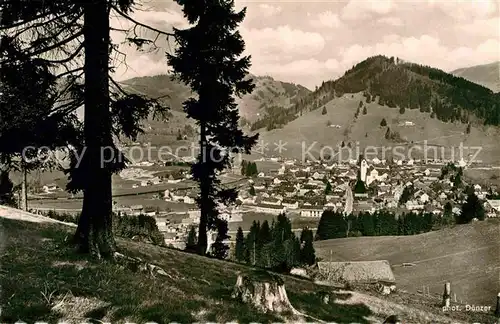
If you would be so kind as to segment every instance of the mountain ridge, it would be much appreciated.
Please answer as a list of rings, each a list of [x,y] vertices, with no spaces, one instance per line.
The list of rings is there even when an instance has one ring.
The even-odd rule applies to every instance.
[[[470,81],[484,86],[490,89],[495,92],[500,92],[500,61],[497,61],[486,64],[478,65],[467,67],[462,68],[451,71],[450,74],[462,77]]]
[[[295,103],[303,96],[312,92],[303,85],[277,80],[269,76],[257,76],[250,74],[246,77],[253,79],[255,87],[252,93],[244,95],[240,98],[235,98],[243,120],[252,121],[261,116],[265,116],[277,109],[286,109],[290,107]],[[174,111],[183,111],[182,104],[188,98],[193,95],[189,87],[177,80],[172,75],[166,74],[159,75],[133,78],[119,82],[129,91],[145,95],[154,98],[163,98],[164,103]]]
[[[335,80],[326,81],[315,91],[305,97],[290,110],[279,112],[269,118],[260,120],[253,125],[253,130],[265,127],[270,130],[285,124],[301,115],[305,111],[309,111],[320,108],[329,101],[344,94],[364,93],[368,103],[375,100],[381,105],[393,108],[408,109],[418,109],[422,112],[434,113],[435,117],[446,122],[458,120],[467,123],[480,120],[486,124],[498,125],[500,121],[500,95],[485,87],[435,68],[408,62],[392,57],[377,55],[366,59],[345,72],[343,76]]]

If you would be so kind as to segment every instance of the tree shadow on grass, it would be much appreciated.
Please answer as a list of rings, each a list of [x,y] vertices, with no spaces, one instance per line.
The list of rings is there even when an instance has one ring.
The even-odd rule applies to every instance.
[[[330,299],[328,304],[323,303],[322,299],[317,292],[307,292],[303,293],[291,291],[287,293],[291,303],[296,309],[309,315],[326,321],[331,321],[341,323],[358,323],[362,324],[371,322],[365,319],[374,313],[364,304],[346,304],[336,303],[337,300],[348,300],[352,295],[349,293],[340,293],[330,292]]]
[[[6,253],[2,255],[2,268],[0,274],[2,289],[2,322],[15,322],[19,320],[26,322],[46,321],[53,322],[66,319],[64,314],[55,312],[51,309],[62,297],[65,293],[70,292],[72,297],[98,301],[80,315],[97,321],[105,319],[112,322],[127,320],[136,322],[153,321],[160,323],[205,321],[224,322],[230,321],[247,322],[283,322],[282,318],[274,314],[265,314],[257,312],[254,308],[231,298],[232,286],[236,281],[235,269],[246,268],[234,265],[221,268],[221,263],[203,259],[199,257],[187,257],[177,254],[158,255],[158,261],[168,259],[172,268],[187,277],[176,281],[164,277],[146,278],[142,273],[135,273],[109,262],[94,261],[76,253],[65,243],[65,239],[73,231],[63,230],[58,226],[51,226],[15,221],[1,221],[0,225],[7,235]],[[312,283],[286,279],[286,284],[292,305],[306,314],[326,320],[330,319],[340,322],[354,322],[365,323],[363,317],[369,315],[369,310],[364,305],[323,305],[319,297],[312,293],[300,292],[309,290],[313,287]],[[41,293],[48,295],[54,292],[50,301],[45,300]],[[84,267],[75,266],[76,261],[86,262]],[[72,306],[68,302],[69,312],[75,312]],[[168,266],[161,264],[169,272]]]

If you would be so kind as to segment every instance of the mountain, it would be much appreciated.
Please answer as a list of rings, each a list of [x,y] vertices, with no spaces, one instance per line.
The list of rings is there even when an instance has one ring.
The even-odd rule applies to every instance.
[[[404,146],[406,151],[416,144],[432,146],[444,158],[459,154],[460,145],[465,146],[463,154],[465,158],[474,153],[473,147],[480,147],[483,162],[500,162],[500,149],[495,141],[500,135],[498,126],[500,119],[500,95],[482,86],[431,67],[405,62],[397,58],[377,56],[366,59],[347,71],[339,79],[325,82],[315,91],[304,97],[292,109],[284,110],[253,123],[251,129],[260,132],[262,140],[269,145],[283,141],[288,143],[287,150],[283,154],[292,157],[301,157],[310,145],[316,144],[311,151],[317,156],[321,151],[329,150],[332,157],[337,151],[343,141],[345,146],[373,147]],[[382,119],[386,120],[387,126],[380,126]],[[391,151],[384,156],[391,156]]]
[[[244,95],[242,98],[237,98],[237,102],[240,110],[240,116],[251,123],[259,118],[264,118],[285,109],[289,108],[299,101],[303,97],[311,93],[310,90],[300,85],[276,80],[269,76],[252,76],[251,76],[254,81],[255,88],[251,94]]]
[[[304,98],[290,110],[277,112],[272,118],[261,119],[252,129],[261,128],[265,126],[269,129],[273,129],[294,119],[304,112],[318,109],[331,100],[344,94],[363,93],[368,103],[375,101],[382,106],[402,109],[417,109],[422,112],[429,112],[438,119],[446,122],[459,120],[465,123],[478,119],[486,124],[496,125],[500,124],[500,96],[495,94],[489,89],[460,77],[456,77],[441,70],[412,63],[408,63],[393,57],[375,56],[367,59],[356,65],[337,80],[324,82],[317,90]]]
[[[312,92],[301,85],[279,81],[267,76],[257,76],[249,75],[254,80],[255,88],[252,93],[236,99],[240,112],[240,116],[250,122],[255,120],[259,117],[264,117],[272,114],[277,110],[285,109],[292,106],[302,97]],[[162,97],[164,102],[175,111],[182,111],[182,103],[192,94],[190,90],[187,86],[176,80],[170,75],[156,75],[158,76],[139,77],[120,82],[127,90],[146,95],[153,98],[157,98]]]
[[[490,89],[495,92],[500,92],[500,61],[499,61],[488,64],[480,65],[458,69],[451,72],[450,73],[456,76],[462,77],[468,80],[473,82],[484,86]]]

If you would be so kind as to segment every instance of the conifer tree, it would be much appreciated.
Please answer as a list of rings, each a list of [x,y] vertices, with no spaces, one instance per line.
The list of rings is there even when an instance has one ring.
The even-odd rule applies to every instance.
[[[238,228],[236,236],[235,253],[235,257],[236,261],[241,262],[243,262],[245,258],[245,247],[244,236],[243,231],[241,227],[238,227]]]
[[[228,236],[228,225],[226,220],[221,219],[217,219],[216,224],[217,234],[215,242],[212,245],[212,250],[211,254],[216,258],[223,259],[227,258],[228,254],[229,246],[224,242],[231,237]]]
[[[465,224],[471,222],[475,217],[479,220],[484,220],[485,216],[485,211],[483,205],[475,193],[471,190],[467,195],[466,202],[462,206],[460,214],[457,218],[457,224]]]
[[[196,250],[197,236],[196,230],[194,226],[193,225],[190,229],[190,230],[188,233],[186,245],[186,251],[193,252],[197,251]]]
[[[257,256],[256,252],[257,248],[257,240],[259,235],[260,227],[260,223],[254,220],[251,226],[248,234],[245,241],[245,261],[250,264],[255,265],[257,261]]]
[[[234,12],[234,1],[225,1],[203,0],[198,1],[176,0],[183,8],[184,15],[192,26],[184,30],[175,29],[174,33],[178,46],[173,55],[167,54],[169,65],[173,67],[176,76],[191,88],[198,98],[189,98],[184,104],[184,108],[189,118],[195,119],[200,129],[200,153],[192,168],[193,179],[198,182],[200,193],[197,202],[201,212],[199,228],[198,253],[204,255],[207,245],[207,228],[213,228],[218,217],[217,202],[226,204],[234,202],[237,195],[235,189],[223,189],[216,174],[230,165],[230,156],[223,150],[240,151],[249,154],[252,146],[256,143],[258,135],[247,137],[239,127],[239,115],[234,95],[239,96],[249,93],[253,90],[252,80],[246,79],[250,65],[250,56],[241,56],[244,50],[244,42],[240,34],[236,29],[245,17],[246,8],[238,12]]]
[[[328,181],[327,180],[325,191],[325,195],[329,195],[332,191],[332,187],[330,182]]]
[[[71,174],[67,189],[72,192],[83,191],[83,203],[82,212],[74,238],[81,252],[90,253],[96,257],[112,257],[116,248],[112,231],[111,174],[124,168],[125,159],[113,141],[113,135],[122,135],[133,138],[141,131],[140,120],[150,115],[151,101],[143,96],[129,94],[110,78],[110,56],[117,48],[110,42],[110,16],[117,14],[133,23],[133,30],[139,24],[144,28],[164,35],[168,34],[139,23],[127,15],[135,1],[129,0],[56,1],[29,1],[29,4],[16,2],[7,2],[2,9],[2,18],[0,22],[2,33],[2,45],[15,43],[22,44],[21,53],[60,72],[56,77],[59,81],[67,77],[71,80],[60,95],[53,98],[51,115],[67,115],[84,104],[85,114],[82,138],[73,146],[77,150],[71,151],[71,167],[66,171]],[[127,36],[127,40],[139,46],[149,41],[133,33]],[[75,152],[82,158],[77,165]],[[57,126],[46,130],[58,132]],[[61,56],[54,60],[54,51]]]
[[[305,228],[302,230],[300,242],[301,240],[301,247],[300,258],[301,264],[306,265],[312,265],[314,264],[316,259],[314,246],[313,245],[313,232],[309,229]]]

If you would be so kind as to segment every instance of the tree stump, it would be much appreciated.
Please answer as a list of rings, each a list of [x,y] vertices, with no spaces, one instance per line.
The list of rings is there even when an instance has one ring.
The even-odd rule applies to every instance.
[[[263,312],[272,312],[279,313],[290,312],[298,315],[300,313],[294,309],[289,300],[287,295],[283,280],[279,276],[268,273],[264,271],[257,271],[253,273],[244,275],[239,273],[232,295],[232,298],[238,299],[245,303],[249,304]]]

